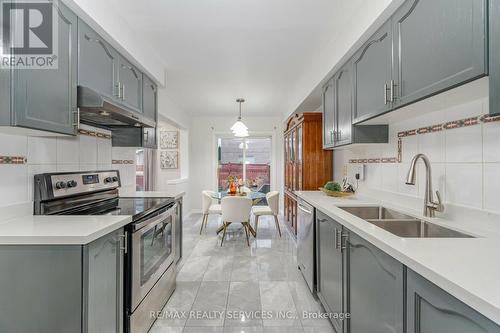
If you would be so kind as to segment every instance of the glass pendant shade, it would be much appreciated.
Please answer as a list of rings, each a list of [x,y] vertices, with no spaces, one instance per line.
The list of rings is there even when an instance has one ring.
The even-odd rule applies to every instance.
[[[248,128],[241,120],[241,105],[245,100],[241,98],[240,98],[236,100],[239,105],[239,116],[237,120],[234,124],[230,129],[233,133],[235,137],[247,137],[249,136],[248,132]]]

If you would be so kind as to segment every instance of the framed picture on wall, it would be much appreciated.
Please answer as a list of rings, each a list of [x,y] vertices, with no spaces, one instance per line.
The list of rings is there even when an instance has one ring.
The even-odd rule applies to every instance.
[[[173,131],[161,130],[160,133],[160,148],[163,149],[178,149],[179,145],[179,132],[177,131]]]
[[[160,154],[160,168],[163,169],[178,169],[178,163],[179,155],[178,151],[161,151]]]

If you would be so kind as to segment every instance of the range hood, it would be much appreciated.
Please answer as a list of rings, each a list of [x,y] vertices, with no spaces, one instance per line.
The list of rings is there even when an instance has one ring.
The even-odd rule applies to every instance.
[[[102,127],[107,127],[111,128],[116,127],[155,127],[155,122],[141,115],[129,108],[112,99],[97,92],[87,87],[82,86],[78,86],[77,104],[80,111],[80,121],[87,124]]]

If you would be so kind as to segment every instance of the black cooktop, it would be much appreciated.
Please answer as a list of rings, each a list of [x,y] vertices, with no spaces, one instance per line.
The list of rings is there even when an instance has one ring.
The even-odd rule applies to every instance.
[[[174,203],[174,199],[170,198],[120,198],[120,197],[97,202],[92,204],[62,212],[59,214],[70,215],[129,215],[133,216],[133,222],[151,213],[168,206]]]

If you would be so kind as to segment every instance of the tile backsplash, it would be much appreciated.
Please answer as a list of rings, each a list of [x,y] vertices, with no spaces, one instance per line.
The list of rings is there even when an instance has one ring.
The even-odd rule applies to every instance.
[[[67,172],[89,170],[99,170],[116,169],[120,170],[123,186],[135,187],[135,163],[126,166],[112,164],[112,160],[117,156],[125,156],[135,162],[135,149],[111,148],[110,132],[102,129],[95,129],[91,127],[82,125],[83,129],[106,134],[106,137],[102,136],[79,135],[74,137],[31,137],[19,135],[13,135],[0,133],[0,156],[17,156],[26,158],[26,164],[0,164],[0,207],[29,202],[33,200],[33,176],[38,173],[51,172]]]
[[[463,208],[471,208],[488,213],[500,214],[500,204],[498,193],[500,186],[500,121],[484,122],[479,121],[474,125],[402,137],[401,163],[365,163],[365,179],[359,182],[359,191],[380,191],[412,198],[423,198],[425,185],[425,169],[420,161],[418,165],[417,186],[411,186],[404,184],[412,157],[418,153],[425,153],[432,163],[432,180],[434,190],[439,190],[444,201],[449,206],[457,206]],[[361,163],[349,163],[356,159],[367,160],[398,155],[398,133],[409,130],[487,114],[488,110],[488,98],[485,97],[452,107],[431,112],[402,121],[390,123],[390,140],[388,144],[355,147],[336,151],[334,155],[335,173],[334,178],[340,181],[346,172],[352,184],[356,184],[355,175],[360,167]],[[414,207],[420,209],[421,201],[417,200],[418,205]]]

